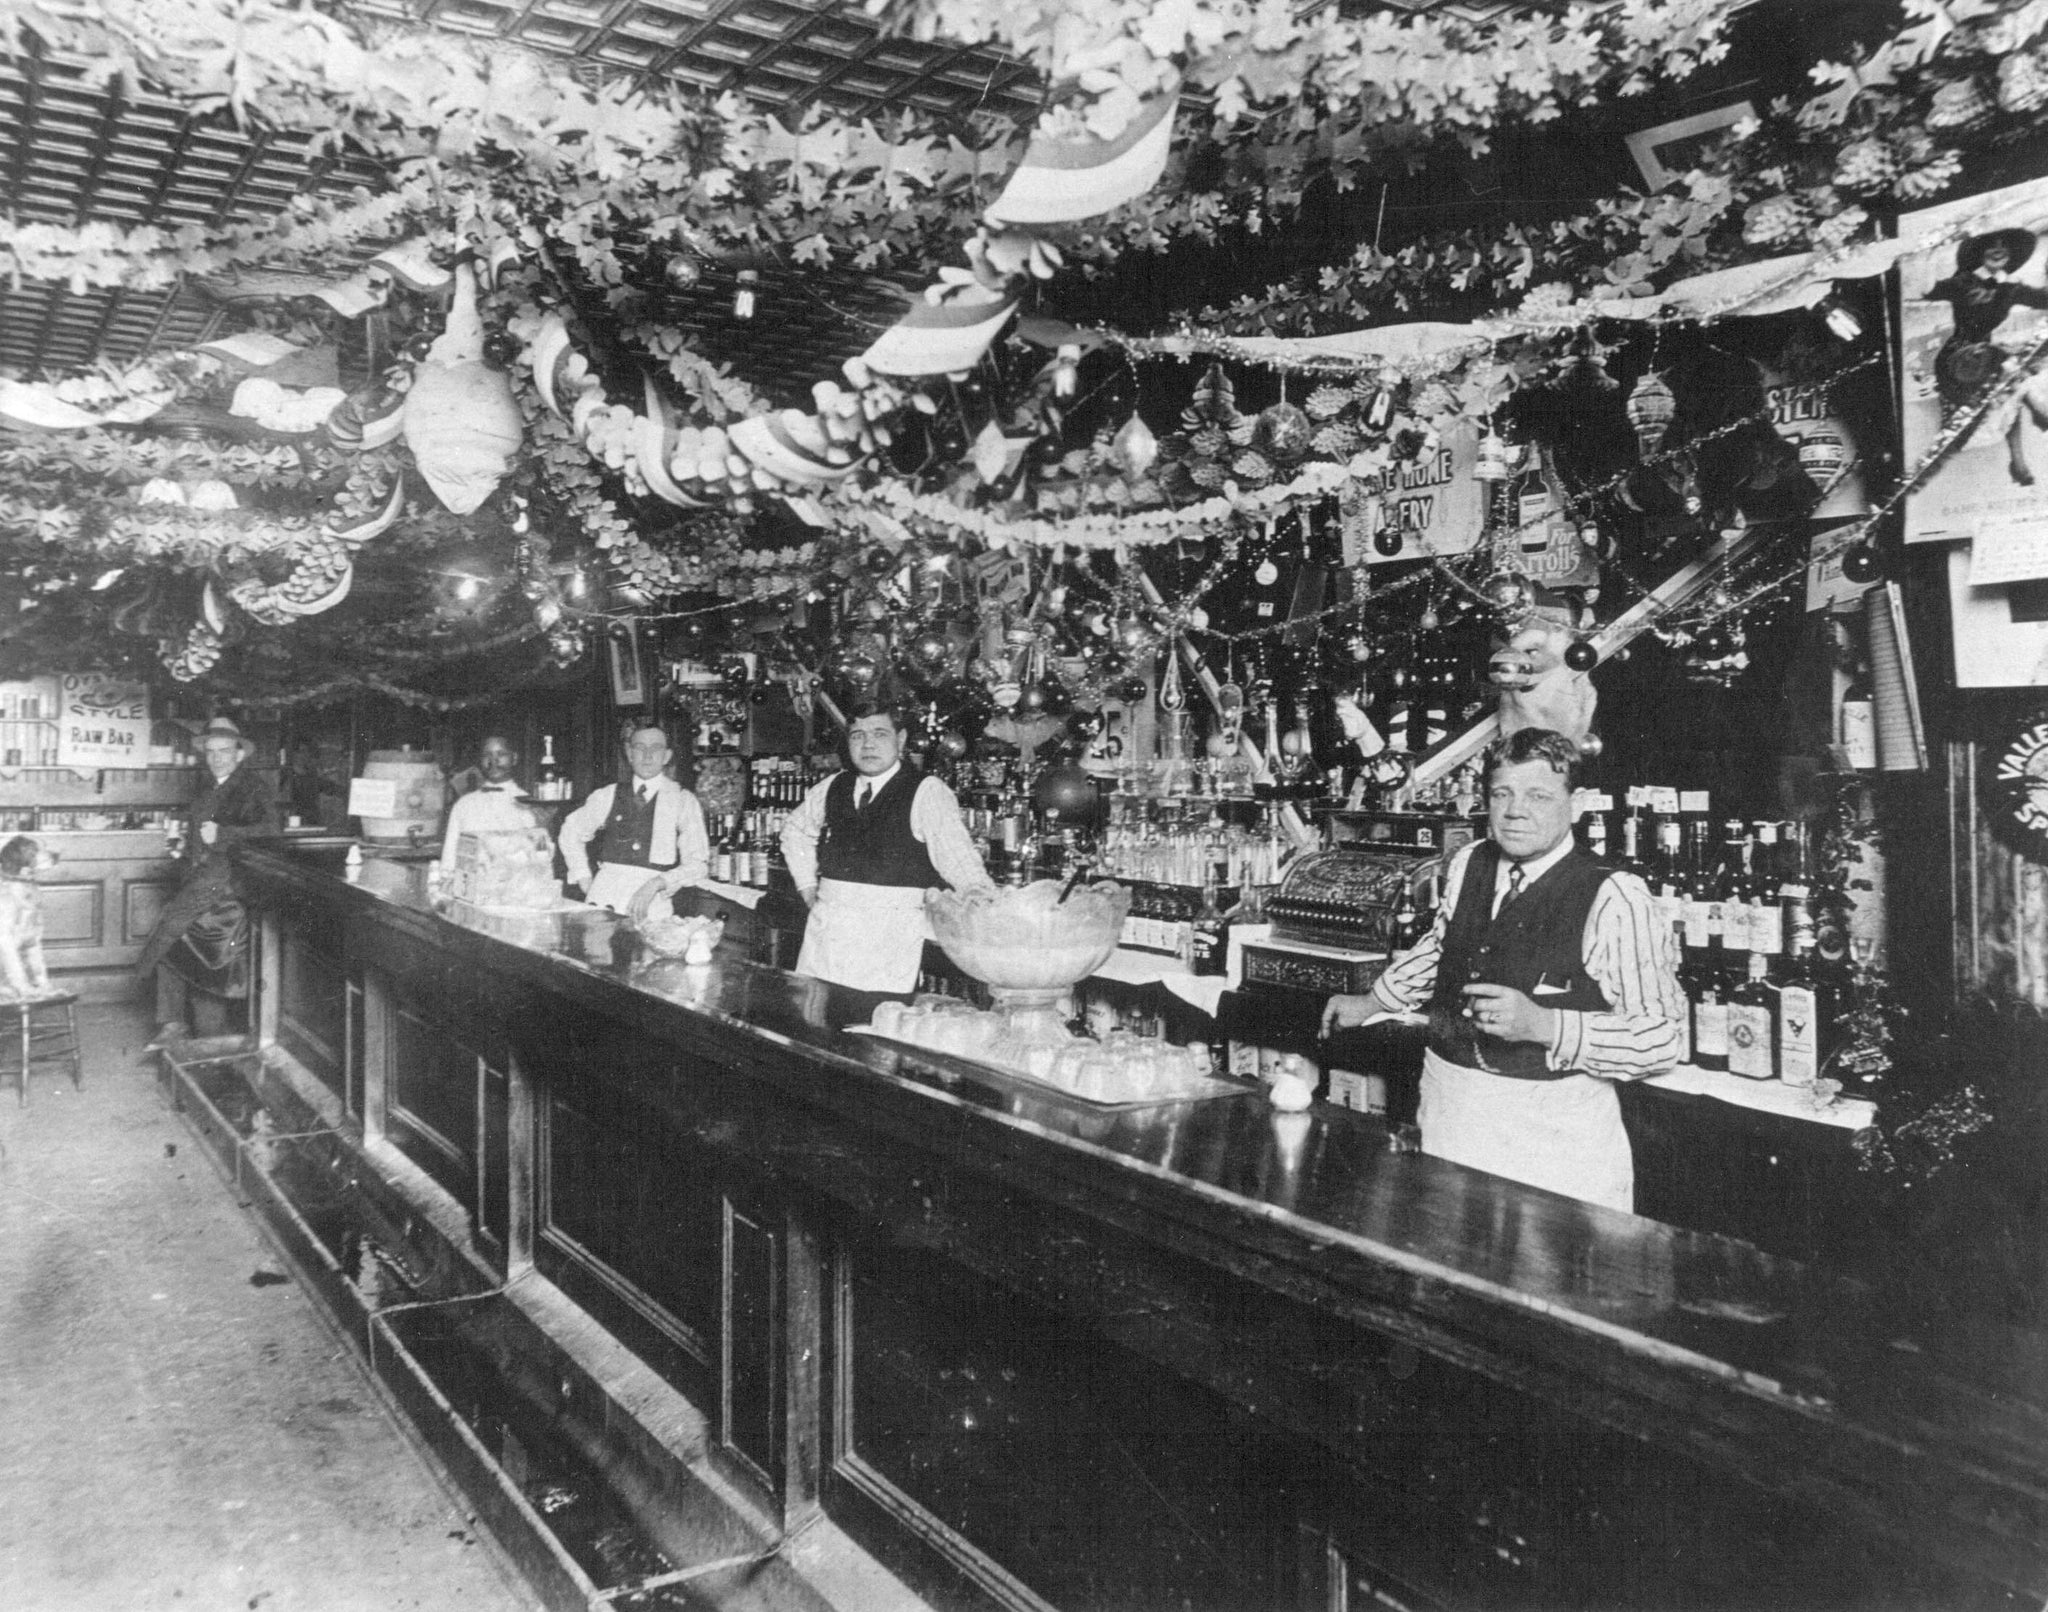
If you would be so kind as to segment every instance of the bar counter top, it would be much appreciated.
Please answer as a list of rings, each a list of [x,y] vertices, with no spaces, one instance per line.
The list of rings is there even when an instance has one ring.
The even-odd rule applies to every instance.
[[[628,922],[586,906],[551,914],[487,913],[430,899],[423,865],[369,857],[351,878],[337,847],[247,845],[240,854],[257,905],[391,929],[444,954],[451,966],[515,990],[539,986],[652,1037],[709,1049],[791,1105],[918,1145],[1001,1181],[1005,1189],[1091,1215],[1327,1315],[1391,1338],[1785,1496],[1820,1505],[2036,1606],[2048,1592],[2048,1338],[1983,1317],[1925,1312],[1913,1296],[1764,1254],[1752,1246],[1581,1203],[1392,1146],[1376,1118],[1319,1103],[1300,1116],[1277,1113],[1258,1091],[1203,1101],[1106,1110],[942,1054],[902,1051],[843,1030],[866,1019],[873,999],[726,955],[702,968],[647,956]],[[1336,1443],[1363,1431],[1330,1425],[1318,1434]]]

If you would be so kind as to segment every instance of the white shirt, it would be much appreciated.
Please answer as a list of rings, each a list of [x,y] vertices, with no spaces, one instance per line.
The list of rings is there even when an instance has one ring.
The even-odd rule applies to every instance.
[[[926,775],[921,779],[910,808],[911,834],[924,845],[938,875],[956,889],[990,886],[991,882],[964,822],[954,793],[939,779]],[[826,797],[837,778],[836,774],[814,786],[784,824],[780,844],[793,881],[799,891],[812,889],[818,882],[818,843],[824,826]],[[900,762],[877,776],[856,780],[854,800],[858,801],[861,782],[870,783],[876,796],[900,769]]]
[[[452,873],[456,864],[460,837],[465,833],[500,832],[539,827],[539,819],[526,807],[527,795],[515,781],[497,784],[486,783],[457,799],[449,809],[439,865],[444,874]]]
[[[1523,888],[1534,882],[1555,865],[1573,848],[1574,839],[1568,835],[1548,852],[1518,864],[1503,855],[1497,868],[1493,898],[1492,915],[1497,917],[1512,881],[1512,870],[1519,865],[1523,875]]]
[[[1674,1067],[1682,1047],[1680,1028],[1687,1006],[1676,977],[1669,925],[1658,923],[1648,887],[1635,874],[1611,871],[1595,893],[1582,938],[1584,966],[1613,1007],[1605,1012],[1553,1009],[1557,1026],[1545,1060],[1549,1068],[1628,1078]],[[1370,992],[1380,1006],[1395,1012],[1423,1009],[1433,992],[1441,948],[1476,843],[1457,852],[1449,864],[1432,929],[1412,949],[1394,955]],[[1564,856],[1573,842],[1568,838],[1551,852],[1524,864],[1525,880],[1532,880]],[[1495,890],[1496,906],[1506,887],[1507,858],[1503,858]]]
[[[670,777],[662,776],[646,781],[657,802],[650,853],[658,865],[644,871],[646,879],[658,877],[669,895],[703,879],[709,872],[709,840],[699,799]],[[635,778],[627,785],[606,785],[596,790],[565,819],[556,840],[563,853],[569,882],[587,889],[594,878],[587,848],[609,818],[618,787],[637,789],[642,780]]]

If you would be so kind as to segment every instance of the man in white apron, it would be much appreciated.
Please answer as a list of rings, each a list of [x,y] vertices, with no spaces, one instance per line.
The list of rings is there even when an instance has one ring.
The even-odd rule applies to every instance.
[[[454,874],[461,835],[531,829],[541,825],[528,804],[528,796],[514,777],[519,759],[518,751],[503,735],[486,736],[479,754],[477,787],[459,797],[450,807],[438,869],[443,878]]]
[[[943,885],[966,889],[990,883],[951,789],[903,760],[905,732],[897,714],[888,707],[862,706],[851,711],[847,748],[852,765],[814,787],[784,824],[780,843],[792,878],[810,911],[796,972],[862,990],[904,994],[915,989],[928,932],[923,909],[925,891]]]
[[[1333,996],[1324,1010],[1324,1034],[1379,1014],[1427,1009],[1430,1021],[1418,1117],[1424,1151],[1485,1171],[1626,1211],[1633,1208],[1633,1160],[1612,1082],[1670,1069],[1679,1057],[1684,999],[1676,979],[1668,928],[1657,923],[1647,886],[1635,874],[1611,871],[1575,846],[1572,830],[1579,751],[1571,740],[1547,729],[1523,729],[1498,742],[1487,755],[1488,839],[1458,852],[1449,865],[1433,930],[1412,949],[1395,955],[1367,994]]]
[[[709,841],[698,797],[664,774],[672,753],[664,731],[649,725],[630,734],[625,751],[633,775],[622,784],[602,786],[566,818],[556,840],[564,856],[569,884],[584,887],[586,901],[642,919],[656,904],[708,875]]]

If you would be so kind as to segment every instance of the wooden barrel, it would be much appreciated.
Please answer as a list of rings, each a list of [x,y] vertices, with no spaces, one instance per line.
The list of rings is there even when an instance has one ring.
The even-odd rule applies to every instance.
[[[446,779],[441,767],[433,752],[410,748],[371,751],[363,773],[365,779],[391,779],[395,789],[394,816],[361,818],[363,836],[368,843],[438,845],[446,796]]]

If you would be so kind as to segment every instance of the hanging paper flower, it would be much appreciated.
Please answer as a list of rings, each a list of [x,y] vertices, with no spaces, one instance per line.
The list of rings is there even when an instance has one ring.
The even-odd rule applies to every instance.
[[[2012,114],[2028,114],[2048,104],[2048,68],[2039,52],[2032,51],[2008,56],[2000,64],[1997,83],[1997,96],[2000,107]]]
[[[1306,401],[1306,409],[1311,418],[1320,421],[1330,420],[1343,411],[1352,400],[1352,392],[1345,388],[1326,384],[1313,389]]]
[[[1791,242],[1802,236],[1810,220],[1810,214],[1802,203],[1790,196],[1777,196],[1752,205],[1744,214],[1743,240],[1750,245],[1767,246]]]

